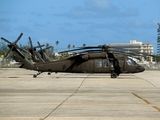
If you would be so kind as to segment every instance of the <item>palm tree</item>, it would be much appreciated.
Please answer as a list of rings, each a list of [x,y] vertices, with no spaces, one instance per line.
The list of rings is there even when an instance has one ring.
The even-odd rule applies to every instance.
[[[87,44],[83,44],[83,47],[87,46],[85,45]]]
[[[59,41],[58,40],[56,42],[57,50],[58,52],[58,47]]]
[[[49,47],[50,46],[49,43],[46,43],[46,47]]]
[[[72,48],[71,47],[70,43],[69,45],[68,43],[68,49]]]

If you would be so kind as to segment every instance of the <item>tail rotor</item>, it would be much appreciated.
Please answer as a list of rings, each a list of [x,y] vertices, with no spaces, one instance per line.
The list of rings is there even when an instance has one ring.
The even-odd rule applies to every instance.
[[[11,42],[5,38],[1,37],[1,39],[8,43],[8,47],[11,48],[9,50],[5,55],[6,58],[14,48],[17,48],[25,52],[26,52],[26,51],[18,47],[17,43],[21,38],[23,34],[22,32],[14,42]]]

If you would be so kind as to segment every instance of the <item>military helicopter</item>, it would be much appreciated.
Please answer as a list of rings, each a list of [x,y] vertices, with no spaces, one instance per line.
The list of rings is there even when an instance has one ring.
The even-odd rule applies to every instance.
[[[31,63],[26,57],[22,54],[21,49],[17,44],[17,43],[20,39],[22,37],[23,33],[21,33],[18,38],[14,42],[10,42],[10,41],[2,37],[0,38],[3,40],[8,43],[9,43],[8,46],[10,50],[8,53],[8,55],[10,51],[12,51],[14,56],[14,60],[18,62],[20,62],[23,64],[19,67],[22,68],[38,71],[38,73],[33,75],[34,79],[35,78],[39,75],[44,72],[48,72],[49,75],[52,72],[58,73],[59,72],[78,73],[109,73],[111,74],[111,78],[116,78],[122,73],[137,73],[142,72],[146,69],[144,67],[138,64],[133,60],[127,56],[119,53],[121,52],[111,48],[110,46],[104,45],[95,46],[81,47],[74,49],[66,51],[62,51],[61,53],[68,52],[79,51],[81,52],[76,52],[76,54],[75,55],[63,60],[51,61],[47,61]]]

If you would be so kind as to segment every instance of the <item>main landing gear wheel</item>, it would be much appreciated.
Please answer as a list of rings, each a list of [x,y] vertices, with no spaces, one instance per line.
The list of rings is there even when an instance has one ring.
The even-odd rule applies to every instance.
[[[33,77],[34,78],[36,78],[38,76],[34,74]]]
[[[111,73],[111,78],[117,78],[117,74],[115,73]]]
[[[48,72],[48,75],[51,75],[51,72]]]

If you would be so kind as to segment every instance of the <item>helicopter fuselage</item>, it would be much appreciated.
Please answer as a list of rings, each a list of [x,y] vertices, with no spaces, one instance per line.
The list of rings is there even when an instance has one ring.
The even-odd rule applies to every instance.
[[[114,72],[118,74],[123,73],[135,73],[144,71],[144,67],[140,66],[141,65],[135,64],[130,65],[126,62],[128,61],[121,60],[117,60],[112,64],[110,60],[99,58],[101,59],[92,59],[85,61],[78,62],[73,60],[68,59],[60,61],[54,61],[38,63],[33,64],[33,70],[44,72],[63,72],[80,73],[111,73],[112,68]]]

